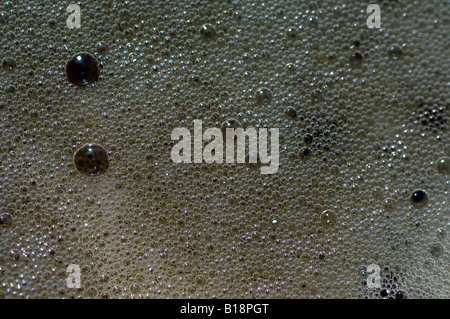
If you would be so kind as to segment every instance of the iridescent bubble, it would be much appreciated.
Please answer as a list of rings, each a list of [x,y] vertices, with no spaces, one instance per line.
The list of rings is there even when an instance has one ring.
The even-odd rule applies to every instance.
[[[77,85],[85,85],[85,84],[97,81],[100,73],[97,63],[94,57],[89,54],[85,53],[81,53],[76,55],[67,63],[66,67],[66,71],[69,81]]]
[[[95,144],[86,144],[77,151],[74,156],[74,162],[78,171],[82,174],[88,176],[99,175],[105,173],[109,167],[109,163],[107,151],[101,145]]]

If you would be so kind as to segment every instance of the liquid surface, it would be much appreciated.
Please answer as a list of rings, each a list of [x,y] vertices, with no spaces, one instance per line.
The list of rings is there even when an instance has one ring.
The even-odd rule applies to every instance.
[[[2,137],[0,155],[0,298],[425,298],[450,298],[448,245],[449,205],[449,51],[448,4],[444,1],[380,1],[381,29],[366,26],[368,1],[103,1],[81,2],[81,29],[67,28],[67,1],[9,1],[0,3],[0,112]],[[176,164],[171,160],[172,130],[186,126],[192,133],[194,120],[202,119],[203,129],[233,127],[280,128],[280,166],[276,174],[262,175],[259,164]],[[80,53],[88,53],[99,68],[77,69],[66,72],[67,62]],[[81,286],[73,289],[67,286],[68,265],[80,266]],[[368,286],[371,265],[379,266],[380,287]],[[102,145],[102,152],[80,150],[85,144]],[[102,163],[108,167],[102,175],[84,176],[98,173]],[[100,160],[94,166],[89,154]]]

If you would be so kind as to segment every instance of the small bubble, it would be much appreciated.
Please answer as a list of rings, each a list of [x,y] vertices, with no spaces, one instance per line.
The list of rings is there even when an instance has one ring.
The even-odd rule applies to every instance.
[[[310,144],[311,144],[313,140],[313,136],[311,134],[307,133],[308,134],[305,134],[303,138],[305,142],[305,143]]]
[[[437,162],[437,169],[439,173],[446,174],[446,175],[450,174],[450,157],[441,157],[443,158],[439,158]]]
[[[329,226],[334,225],[336,221],[336,215],[334,211],[330,210],[325,210],[321,215],[321,220],[322,224]]]
[[[106,150],[100,145],[96,144],[86,144],[77,151],[74,156],[74,162],[78,171],[82,174],[87,176],[94,175],[99,175],[105,173],[109,167],[109,162]]]
[[[436,232],[438,238],[443,238],[447,237],[447,230],[443,228],[438,228]]]
[[[279,224],[279,220],[278,216],[272,216],[270,219],[271,224],[274,228],[275,227]]]
[[[433,269],[435,264],[435,263],[434,259],[430,258],[428,258],[424,260],[424,265],[426,269]]]
[[[9,214],[1,214],[0,217],[0,225],[7,226],[10,224],[11,224],[12,220],[12,216]]]
[[[359,52],[354,52],[350,57],[350,64],[353,66],[360,66],[362,64],[363,58],[362,54]]]
[[[444,251],[444,247],[439,243],[433,243],[430,250],[431,254],[435,257],[440,257],[442,255]]]
[[[297,113],[295,109],[290,107],[291,108],[288,108],[286,112],[288,116],[293,117],[291,118],[295,118],[297,117]]]
[[[232,118],[224,121],[221,125],[221,130],[223,134],[225,134],[227,128],[234,128],[232,129],[240,128],[242,127],[241,123],[237,120]]]
[[[397,59],[401,57],[402,55],[402,50],[400,46],[396,44],[392,44],[388,49],[388,55],[393,59]]]
[[[2,63],[2,67],[5,69],[13,69],[16,65],[16,61],[15,59],[10,57],[7,57],[3,59]]]
[[[7,19],[7,14],[4,12],[0,12],[0,23],[2,24],[6,23]]]
[[[380,292],[380,296],[384,298],[388,296],[389,292],[390,291],[386,289],[382,289]]]
[[[265,103],[269,103],[272,99],[272,93],[270,89],[266,88],[260,88],[262,89],[258,89],[255,95],[256,104],[261,105]]]
[[[381,197],[383,193],[383,189],[380,187],[377,186],[372,189],[372,193],[375,198],[379,198]]]
[[[302,148],[301,151],[302,156],[306,157],[306,156],[310,155],[312,151],[311,150],[310,148],[306,147],[304,148]]]
[[[66,67],[66,71],[69,81],[77,85],[84,85],[90,82],[94,82],[98,80],[99,74],[99,69],[96,61],[94,57],[89,54],[85,53],[81,53],[76,55],[67,63]]]
[[[289,27],[286,31],[286,34],[288,38],[292,39],[296,39],[298,36],[298,32],[297,28],[293,27]]]
[[[201,26],[200,31],[200,35],[204,38],[212,38],[215,36],[216,32],[216,31],[213,25],[209,24],[205,24]]]
[[[237,120],[232,118],[224,121],[221,125],[221,131],[223,136],[223,140],[226,141],[227,139],[226,130],[227,128],[231,128],[235,129],[238,128],[242,128],[242,126],[240,122]]]
[[[407,297],[406,292],[402,291],[399,290],[395,295],[395,299],[407,299]]]
[[[411,198],[413,202],[417,203],[421,203],[426,202],[427,198],[427,194],[422,190],[415,190],[412,194]]]
[[[312,91],[311,90],[310,96],[311,94],[311,101],[314,103],[321,102],[323,99],[323,94],[321,90],[320,89],[316,89]]]
[[[103,53],[107,51],[108,49],[108,45],[104,42],[99,42],[97,45],[97,50],[99,53]]]

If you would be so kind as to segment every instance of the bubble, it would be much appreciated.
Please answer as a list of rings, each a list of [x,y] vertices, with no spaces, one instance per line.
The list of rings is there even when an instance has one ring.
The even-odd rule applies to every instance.
[[[308,134],[305,134],[303,138],[305,143],[310,144],[311,144],[313,140],[313,136],[311,134],[307,133]]]
[[[89,54],[85,53],[81,53],[76,55],[67,63],[66,67],[66,71],[69,81],[77,85],[85,85],[85,84],[97,81],[99,76],[99,69],[96,61],[94,57]]]
[[[325,211],[321,213],[321,220],[322,224],[329,226],[331,226],[335,224],[336,220],[336,215],[334,211],[332,210],[325,210]]]
[[[438,228],[436,232],[438,238],[443,238],[447,237],[447,230],[443,228]]]
[[[1,214],[0,217],[0,225],[7,226],[12,223],[12,215],[5,213],[6,214]]]
[[[97,297],[98,293],[97,289],[93,287],[90,287],[86,292],[87,297],[92,298],[93,298]]]
[[[398,291],[397,291],[395,295],[395,299],[407,299],[407,297],[406,292],[400,290]]]
[[[215,36],[216,32],[215,28],[213,25],[209,24],[205,24],[201,26],[200,31],[200,35],[204,38],[212,38]]]
[[[439,158],[437,162],[437,169],[439,173],[448,175],[449,173],[450,175],[450,157],[441,157],[443,158]]]
[[[5,69],[13,69],[16,65],[16,61],[15,59],[10,57],[7,57],[3,59],[2,63],[2,67]]]
[[[413,2],[405,4],[409,17],[389,30],[371,30],[344,23],[363,9],[357,2],[336,3],[322,11],[323,4],[288,1],[249,6],[243,1],[192,2],[118,1],[99,0],[82,8],[82,28],[69,30],[65,24],[66,5],[49,6],[39,11],[39,2],[6,0],[15,3],[0,7],[0,24],[3,36],[1,62],[11,56],[17,64],[1,65],[0,105],[3,121],[1,150],[0,199],[0,228],[3,254],[0,258],[1,296],[7,298],[251,298],[395,298],[399,290],[411,298],[444,298],[448,295],[446,271],[448,238],[439,227],[448,231],[448,178],[438,169],[440,157],[448,157],[448,94],[446,90],[445,50],[439,50],[446,33],[443,1],[435,1],[431,10],[414,10]],[[193,119],[204,119],[204,128],[222,125],[229,118],[227,127],[280,128],[279,171],[266,176],[251,165],[201,164],[174,164],[170,154],[177,141],[170,139],[174,127],[191,127]],[[74,164],[75,152],[86,143],[100,143],[105,147],[111,167],[101,176],[84,176]],[[97,61],[100,72],[98,80],[81,89],[67,79],[66,62],[78,52],[89,52]],[[68,289],[66,268],[69,263],[82,263],[82,289]],[[375,289],[367,287],[368,265],[378,264],[382,270],[382,287]],[[411,196],[415,188],[427,191],[429,207],[413,202]],[[274,93],[270,101],[256,102],[255,91],[266,86]],[[337,215],[333,226],[322,225],[321,213],[333,209]],[[387,53],[390,45],[397,41],[404,53],[396,60]],[[431,244],[437,242],[445,248],[441,257],[431,256]],[[199,28],[208,22],[214,26],[216,34],[210,37]],[[402,269],[394,273],[385,269],[390,262],[402,264]],[[421,31],[416,21],[431,22]],[[258,157],[252,153],[246,155],[246,162]],[[404,40],[414,38],[406,51]],[[423,264],[427,257],[432,268]],[[266,154],[272,154],[270,142]]]
[[[385,289],[381,289],[383,290],[380,290],[380,296],[383,298],[387,297],[389,294],[389,290]]]
[[[286,112],[288,116],[293,117],[291,118],[295,118],[297,117],[297,113],[295,109],[293,108],[288,108]]]
[[[298,32],[297,28],[293,27],[289,27],[286,31],[286,34],[288,38],[292,39],[296,39],[298,36]]]
[[[7,19],[7,14],[4,12],[0,12],[0,23],[2,23],[2,24],[6,23]]]
[[[88,176],[95,175],[99,175],[104,173],[108,170],[109,166],[109,162],[106,150],[101,145],[95,144],[86,144],[78,150],[76,152],[74,155],[74,162],[78,171],[82,174]]]
[[[422,203],[426,202],[427,198],[427,194],[422,190],[416,190],[412,193],[411,197],[412,201],[416,203]]]
[[[262,105],[266,103],[270,103],[272,99],[272,93],[270,89],[266,88],[261,88],[259,89],[258,89],[255,95],[255,99],[257,104],[260,105]]]
[[[436,257],[440,257],[443,253],[444,251],[444,247],[439,243],[433,243],[431,246],[430,251],[432,255],[432,256]]]
[[[225,137],[227,127],[228,128],[234,128],[232,129],[241,128],[242,126],[241,124],[237,119],[232,118],[225,120],[221,125],[221,130]]]
[[[311,101],[314,103],[321,102],[323,99],[323,94],[321,90],[319,89],[315,89],[310,92],[311,97]]]
[[[272,216],[270,219],[270,224],[274,227],[276,227],[279,223],[279,217],[277,216]]]
[[[424,260],[424,265],[426,269],[433,269],[435,265],[435,260],[431,258],[428,258]]]
[[[97,45],[97,51],[100,53],[106,53],[104,52],[108,51],[108,47],[107,43],[103,42],[99,42]]]
[[[388,49],[388,53],[389,57],[395,60],[400,58],[401,57],[403,53],[401,47],[397,44],[392,44]]]
[[[386,209],[390,209],[394,208],[397,203],[397,201],[395,199],[391,198],[386,198],[385,200],[384,198],[383,204]]]
[[[350,64],[353,66],[360,66],[362,64],[363,58],[362,54],[360,52],[356,52],[351,55],[349,61],[350,59]]]

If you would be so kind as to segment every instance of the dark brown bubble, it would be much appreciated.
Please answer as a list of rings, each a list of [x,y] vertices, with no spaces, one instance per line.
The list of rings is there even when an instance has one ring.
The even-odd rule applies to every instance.
[[[74,156],[74,162],[77,169],[81,174],[88,176],[99,175],[105,173],[109,167],[109,163],[107,151],[100,145],[96,144],[86,144],[77,151]]]
[[[98,80],[100,71],[98,67],[97,62],[94,57],[89,54],[85,53],[81,53],[76,55],[67,63],[66,67],[66,71],[69,81],[77,85],[83,85],[94,82]]]

